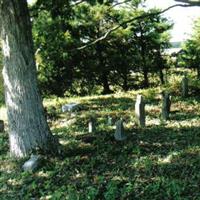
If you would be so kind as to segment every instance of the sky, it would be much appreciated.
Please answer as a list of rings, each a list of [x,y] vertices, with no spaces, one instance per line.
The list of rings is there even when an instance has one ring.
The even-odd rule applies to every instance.
[[[166,17],[174,22],[174,26],[172,31],[171,32],[172,36],[171,40],[172,42],[177,41],[182,41],[186,39],[190,36],[192,32],[192,28],[194,20],[200,17],[200,6],[198,7],[189,7],[185,8],[181,7],[177,7],[170,10],[163,14]],[[155,7],[163,9],[178,3],[173,0],[147,0],[146,2],[146,6],[149,8],[153,8]],[[30,3],[36,0],[28,0],[29,4]]]
[[[200,7],[189,7],[185,8],[181,7],[176,7],[172,9],[163,14],[166,17],[174,22],[174,26],[172,32],[171,30],[172,38],[171,40],[172,42],[177,41],[182,41],[186,39],[191,35],[192,31],[193,24],[194,20],[200,17]],[[147,0],[146,3],[148,8],[153,8],[155,7],[163,9],[178,3],[173,0]]]

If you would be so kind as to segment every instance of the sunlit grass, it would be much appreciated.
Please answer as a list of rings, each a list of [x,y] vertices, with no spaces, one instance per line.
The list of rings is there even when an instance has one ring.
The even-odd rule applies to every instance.
[[[64,151],[62,157],[54,157],[48,156],[44,157],[43,167],[38,171],[34,173],[28,173],[22,172],[21,167],[22,162],[16,162],[9,158],[8,149],[8,138],[7,133],[0,133],[0,176],[0,199],[68,199],[73,200],[84,199],[104,199],[108,200],[113,199],[158,199],[199,199],[200,161],[200,96],[195,93],[191,93],[190,97],[185,99],[181,97],[178,91],[180,78],[174,78],[176,80],[169,88],[173,93],[170,117],[168,121],[161,120],[161,98],[160,93],[164,88],[159,87],[151,89],[147,89],[138,91],[120,92],[116,94],[86,97],[58,98],[45,99],[43,104],[49,108],[53,106],[56,108],[56,118],[48,121],[53,134],[57,135]],[[145,95],[146,105],[146,128],[140,128],[136,125],[135,120],[134,108],[136,96],[139,93]],[[113,136],[115,131],[115,122],[121,118],[124,120],[125,132],[127,136],[127,140],[122,142],[115,141]],[[61,106],[66,103],[75,102],[80,103],[81,109],[73,114],[67,113],[61,113]],[[95,118],[95,123],[96,129],[94,133],[88,134],[88,123],[91,116]],[[5,119],[5,108],[1,108],[2,119]],[[108,125],[108,117],[112,117],[112,125]],[[178,75],[183,72],[180,70]]]

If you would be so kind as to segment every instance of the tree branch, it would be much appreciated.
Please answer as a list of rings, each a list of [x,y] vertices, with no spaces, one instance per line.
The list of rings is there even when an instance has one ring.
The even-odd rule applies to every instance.
[[[186,3],[194,6],[200,6],[200,0],[176,0],[174,1]]]
[[[84,0],[79,0],[75,2],[72,4],[73,7],[78,5],[86,1]]]
[[[120,5],[130,2],[132,0],[124,0],[123,2],[119,2],[112,5],[108,10],[109,10],[119,5]]]
[[[123,22],[118,25],[115,26],[109,30],[102,36],[97,39],[87,43],[86,44],[75,49],[73,50],[82,50],[99,42],[100,41],[105,40],[111,33],[115,31],[121,27],[122,27],[136,20],[139,20],[149,17],[162,14],[167,11],[173,8],[178,7],[191,7],[195,5],[187,4],[176,4],[174,5],[173,5],[163,10],[157,12],[149,13],[135,17],[131,19],[127,20]]]

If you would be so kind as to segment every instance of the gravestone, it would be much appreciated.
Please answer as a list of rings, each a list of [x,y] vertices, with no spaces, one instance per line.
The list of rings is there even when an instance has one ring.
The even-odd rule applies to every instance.
[[[135,108],[135,113],[136,123],[141,127],[145,127],[145,103],[144,99],[142,95],[137,95],[136,99]]]
[[[38,155],[31,155],[31,158],[23,164],[22,169],[25,171],[33,172],[35,171],[40,167],[41,163],[41,157]]]
[[[66,104],[62,106],[62,112],[71,112],[78,111],[80,108],[80,104],[74,103],[68,103],[70,104]]]
[[[169,118],[171,103],[171,97],[169,93],[167,92],[163,92],[162,95],[162,119],[164,120],[168,120]]]
[[[111,125],[112,127],[113,123],[112,117],[108,116],[108,121],[107,122],[110,127]]]
[[[95,131],[95,122],[96,122],[95,118],[92,117],[89,119],[88,128],[89,133],[94,133]]]
[[[0,120],[0,132],[4,132],[4,121],[2,120]]]
[[[188,95],[188,81],[187,74],[185,73],[183,78],[181,82],[181,91],[182,97],[187,97]]]
[[[126,139],[127,138],[124,132],[123,120],[122,122],[122,120],[118,120],[116,123],[116,130],[114,135],[115,139],[115,140],[120,141],[122,141]]]

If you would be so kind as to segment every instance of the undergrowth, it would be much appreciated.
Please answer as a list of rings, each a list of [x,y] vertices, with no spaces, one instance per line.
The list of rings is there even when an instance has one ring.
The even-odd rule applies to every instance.
[[[160,112],[161,104],[160,93],[162,88],[151,89],[101,96],[95,96],[79,98],[69,98],[65,99],[57,98],[46,100],[45,105],[50,114],[49,123],[53,134],[57,135],[61,144],[63,145],[64,153],[62,157],[46,157],[44,161],[43,166],[39,171],[32,173],[22,172],[20,162],[13,161],[8,155],[8,138],[7,133],[0,133],[0,199],[47,199],[94,200],[98,199],[115,200],[133,200],[141,199],[164,200],[175,199],[179,200],[194,199],[200,199],[200,191],[199,189],[200,181],[200,97],[193,91],[194,87],[190,92],[190,97],[184,99],[180,97],[178,92],[173,92],[170,120],[165,122],[160,119]],[[137,93],[141,93],[145,96],[146,102],[147,127],[143,128],[139,128],[135,123],[134,108],[135,98]],[[115,141],[113,136],[115,129],[114,122],[123,117],[127,137],[127,141],[119,142]],[[81,104],[81,109],[73,114],[61,112],[61,105],[72,102],[77,102]],[[95,133],[88,133],[88,122],[92,114],[96,119],[96,129]],[[112,118],[113,125],[108,125],[108,117]],[[170,90],[177,87],[173,86]]]

